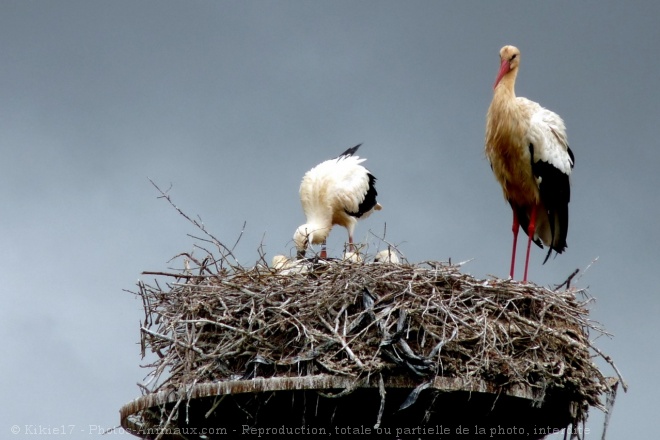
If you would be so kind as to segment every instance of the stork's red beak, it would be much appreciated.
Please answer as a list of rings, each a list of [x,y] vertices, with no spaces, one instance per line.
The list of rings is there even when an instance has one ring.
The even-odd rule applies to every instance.
[[[495,89],[505,74],[509,72],[510,70],[510,65],[508,60],[504,59],[501,63],[500,69],[493,87]]]

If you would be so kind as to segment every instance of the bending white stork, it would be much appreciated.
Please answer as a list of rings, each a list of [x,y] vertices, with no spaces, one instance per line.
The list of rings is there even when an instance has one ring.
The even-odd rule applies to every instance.
[[[340,225],[346,228],[348,233],[350,251],[354,251],[353,240],[353,233],[358,219],[363,219],[369,216],[373,211],[382,209],[381,205],[376,201],[377,193],[375,186],[376,178],[365,168],[360,164],[367,159],[361,159],[355,154],[361,144],[347,150],[337,158],[325,161],[313,168],[304,175],[300,188],[300,198],[307,222],[299,227],[294,234],[293,239],[297,249],[298,258],[303,258],[309,244],[322,244],[320,258],[327,258],[325,246],[326,238],[334,225]]]
[[[500,51],[501,66],[494,85],[494,95],[487,114],[485,149],[492,170],[502,187],[505,199],[509,202],[513,211],[513,246],[510,275],[513,279],[518,229],[520,225],[529,236],[523,281],[527,280],[530,247],[532,239],[540,248],[545,243],[549,248],[544,264],[554,249],[559,254],[565,250],[568,225],[568,204],[570,200],[570,176],[574,163],[574,156],[568,144],[564,123],[560,116],[544,108],[537,103],[522,97],[516,97],[514,88],[520,61],[520,52],[515,46],[504,46]]]

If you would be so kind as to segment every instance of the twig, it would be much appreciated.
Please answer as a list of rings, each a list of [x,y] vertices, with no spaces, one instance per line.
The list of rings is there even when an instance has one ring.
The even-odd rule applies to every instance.
[[[559,290],[562,286],[566,285],[566,286],[567,291],[570,287],[570,284],[572,280],[577,274],[579,272],[579,268],[577,268],[564,282],[560,284],[555,286],[555,290]]]
[[[194,225],[199,229],[205,234],[212,239],[215,244],[230,256],[236,261],[236,259],[231,250],[222,244],[223,243],[206,230],[205,226],[200,222],[191,218],[185,213],[176,205],[172,202],[170,195],[165,192],[151,179],[148,179],[151,183],[159,192],[161,194],[160,198],[164,198],[175,210],[187,220]]]

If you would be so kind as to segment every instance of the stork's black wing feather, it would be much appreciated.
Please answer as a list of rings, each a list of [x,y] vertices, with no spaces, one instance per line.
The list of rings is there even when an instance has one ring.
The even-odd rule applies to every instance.
[[[543,263],[545,263],[549,257],[552,250],[561,253],[565,250],[568,225],[568,205],[570,201],[570,180],[569,175],[565,173],[550,163],[541,160],[535,161],[533,155],[533,146],[530,144],[531,165],[533,174],[539,181],[539,191],[541,200],[547,211],[552,239],[550,248]],[[574,163],[574,156],[572,151],[568,148],[568,153],[572,161],[571,168]]]
[[[358,218],[362,217],[366,213],[375,207],[377,203],[377,192],[375,186],[376,178],[372,174],[368,173],[367,175],[369,180],[368,190],[367,191],[364,200],[359,204],[357,212],[352,212],[346,211],[348,215]]]

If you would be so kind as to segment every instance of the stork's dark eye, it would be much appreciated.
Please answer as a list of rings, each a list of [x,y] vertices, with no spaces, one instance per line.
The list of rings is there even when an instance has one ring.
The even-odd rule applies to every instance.
[[[511,62],[512,61],[517,57],[517,54],[513,54],[511,58]]]

